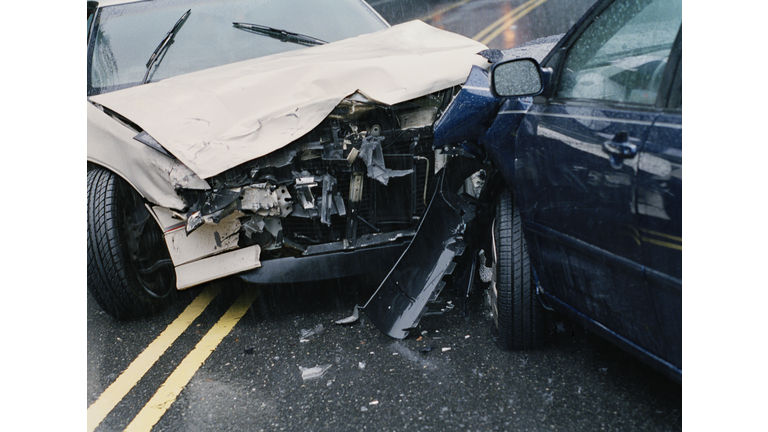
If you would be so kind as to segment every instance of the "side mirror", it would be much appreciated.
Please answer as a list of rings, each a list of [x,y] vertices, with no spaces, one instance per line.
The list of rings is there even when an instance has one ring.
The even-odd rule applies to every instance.
[[[541,93],[544,88],[544,79],[542,70],[538,63],[533,59],[529,58],[522,58],[495,64],[491,70],[491,90],[494,96],[499,97],[514,97],[535,96]]]

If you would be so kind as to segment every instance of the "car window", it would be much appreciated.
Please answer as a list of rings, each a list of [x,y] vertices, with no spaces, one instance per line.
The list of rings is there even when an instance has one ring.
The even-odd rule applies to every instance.
[[[96,94],[140,84],[144,78],[150,57],[166,35],[187,11],[192,10],[166,51],[162,53],[149,78],[154,81],[186,73],[291,50],[301,49],[305,46],[238,29],[233,26],[234,22],[256,24],[297,33],[332,42],[384,29],[388,25],[359,0],[319,0],[308,2],[300,0],[163,0],[150,2],[142,1],[101,8],[92,24],[94,28],[89,50],[88,67],[89,94]]]
[[[651,105],[655,103],[669,55],[682,21],[682,0],[617,0],[596,17],[570,48],[564,63],[557,91],[557,97],[564,98],[587,99]]]

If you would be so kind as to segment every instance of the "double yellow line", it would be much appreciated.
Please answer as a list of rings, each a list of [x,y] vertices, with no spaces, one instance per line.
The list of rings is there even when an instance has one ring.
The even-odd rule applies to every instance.
[[[136,431],[150,431],[172,404],[183,389],[208,357],[248,310],[258,294],[258,290],[248,287],[222,317],[207,333],[174,371],[150,400],[128,426],[125,430]],[[93,431],[160,358],[174,342],[206,308],[220,292],[220,287],[208,286],[187,307],[129,366],[87,409],[87,422],[88,432]]]
[[[519,6],[506,14],[490,25],[473,37],[473,39],[486,45],[494,39],[500,34],[521,18],[537,7],[546,2],[548,0],[529,0]]]
[[[682,251],[682,238],[675,236],[650,230],[640,228],[641,235],[639,237],[642,242],[649,243],[659,246],[680,251]]]

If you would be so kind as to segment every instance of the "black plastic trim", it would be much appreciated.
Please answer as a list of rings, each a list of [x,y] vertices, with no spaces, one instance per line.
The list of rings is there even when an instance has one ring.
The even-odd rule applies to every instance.
[[[361,275],[371,272],[393,267],[410,243],[410,238],[389,244],[351,251],[345,251],[319,255],[280,258],[262,261],[261,267],[238,275],[246,283],[259,284],[299,283]]]

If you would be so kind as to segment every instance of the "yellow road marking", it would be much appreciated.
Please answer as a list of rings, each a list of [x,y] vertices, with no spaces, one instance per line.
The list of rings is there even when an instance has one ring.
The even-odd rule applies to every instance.
[[[664,247],[676,250],[682,251],[682,245],[663,241],[655,239],[645,237],[641,237],[642,241]]]
[[[193,376],[219,344],[230,332],[237,323],[248,310],[259,293],[258,289],[248,288],[242,294],[222,317],[206,334],[168,378],[144,407],[127,427],[125,431],[150,431],[176,399],[182,390],[189,382]]]
[[[87,414],[87,421],[88,431],[93,431],[157,361],[162,355],[203,311],[219,293],[220,289],[209,286],[200,293],[185,309],[126,369],[99,397],[95,402],[88,407]]]
[[[474,0],[462,0],[439,10],[417,19],[423,21],[428,21],[438,15],[443,14],[453,9],[461,6]]]
[[[473,37],[474,40],[479,41],[483,44],[486,45],[515,22],[527,14],[532,10],[548,0],[529,0],[506,14],[490,25]]]
[[[682,242],[682,238],[680,237],[667,234],[659,232],[646,229],[640,228],[640,232],[641,231],[648,234],[653,235],[660,237],[664,237],[675,241]]]

